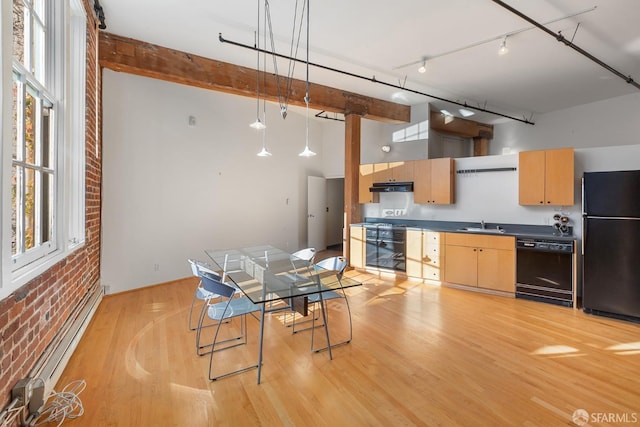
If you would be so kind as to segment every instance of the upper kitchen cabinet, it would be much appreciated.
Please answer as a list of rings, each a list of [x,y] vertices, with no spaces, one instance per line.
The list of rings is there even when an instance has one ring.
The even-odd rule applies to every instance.
[[[439,158],[414,161],[414,203],[419,204],[453,204],[455,201],[455,160],[451,158]]]
[[[574,148],[560,149],[519,152],[519,205],[541,205],[572,206],[574,202]]]
[[[373,181],[377,183],[386,182],[412,182],[414,178],[414,161],[397,161],[399,162],[378,163],[374,164]]]
[[[371,187],[374,181],[374,164],[362,164],[359,168],[359,203],[374,203],[379,201],[379,193],[374,193],[370,191],[370,187]]]

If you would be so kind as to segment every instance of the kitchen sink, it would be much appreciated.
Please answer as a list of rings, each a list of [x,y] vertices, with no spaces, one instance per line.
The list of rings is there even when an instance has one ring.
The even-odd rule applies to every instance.
[[[506,231],[499,226],[495,228],[490,228],[470,227],[466,227],[456,230],[458,231],[462,231],[478,233],[488,233],[492,234],[499,233],[503,233]]]

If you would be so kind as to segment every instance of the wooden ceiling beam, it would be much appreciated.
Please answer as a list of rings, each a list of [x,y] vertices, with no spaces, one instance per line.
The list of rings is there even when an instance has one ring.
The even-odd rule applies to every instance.
[[[171,49],[101,31],[99,41],[99,66],[117,71],[213,90],[250,97],[256,97],[256,70]],[[368,119],[393,123],[408,123],[410,119],[410,106],[389,102],[326,86],[311,83],[309,88],[310,108],[348,115],[357,114]],[[290,105],[305,106],[306,81],[294,79],[291,84]],[[269,101],[278,102],[278,93],[275,74],[267,74],[265,82],[261,81],[261,94]],[[280,88],[287,86],[284,78],[280,77]]]
[[[431,109],[429,126],[433,129],[439,132],[467,138],[477,138],[477,137],[489,140],[493,139],[493,126],[489,124],[486,124],[463,118],[449,116],[448,119],[443,113],[432,110]]]

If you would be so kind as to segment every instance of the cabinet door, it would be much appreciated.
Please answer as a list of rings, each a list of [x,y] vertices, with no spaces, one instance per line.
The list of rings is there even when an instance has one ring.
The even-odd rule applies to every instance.
[[[508,292],[515,293],[515,251],[511,250],[481,248],[478,250],[477,267],[477,287]]]
[[[414,179],[414,161],[403,161],[401,162],[395,162],[389,163],[389,168],[391,175],[391,179],[396,182],[412,182]]]
[[[422,246],[423,232],[420,230],[416,230],[408,229],[406,233],[406,273],[408,277],[422,278]]]
[[[427,160],[418,160],[414,162],[414,204],[426,204],[431,203],[431,161]]]
[[[545,200],[546,204],[562,206],[572,206],[574,203],[574,150],[571,148],[565,149],[547,150],[545,153],[546,166],[545,181]]]
[[[546,163],[544,151],[531,151],[527,152],[519,152],[518,176],[519,182],[519,205],[543,205],[545,202],[545,165]]]
[[[477,286],[477,249],[473,247],[445,245],[445,279],[447,282],[471,286]]]
[[[455,197],[455,175],[455,163],[454,159],[448,158],[431,159],[431,198],[433,203],[440,204],[450,204],[454,203]]]
[[[389,163],[375,163],[373,166],[373,181],[377,183],[384,182],[388,182],[392,180],[391,170],[389,167]]]
[[[372,203],[378,201],[378,194],[370,192],[369,188],[373,185],[374,168],[374,164],[364,164],[360,165],[359,172],[359,203]]]
[[[350,265],[355,268],[365,268],[365,248],[366,244],[365,239],[365,228],[360,226],[350,226]]]
[[[444,277],[443,266],[444,256],[443,233],[428,231],[424,231],[423,236],[422,261],[422,277],[425,279],[437,280],[438,281]]]

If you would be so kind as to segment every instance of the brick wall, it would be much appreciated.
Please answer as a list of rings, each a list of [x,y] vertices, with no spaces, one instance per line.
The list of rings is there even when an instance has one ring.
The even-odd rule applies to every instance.
[[[87,47],[86,152],[86,217],[85,246],[71,255],[0,302],[0,395],[1,409],[9,402],[12,387],[20,379],[27,376],[47,347],[54,341],[62,326],[92,287],[98,284],[100,267],[101,160],[101,145],[98,135],[100,131],[101,75],[96,59],[97,55],[98,33],[93,11],[93,2],[83,0],[87,15]]]

